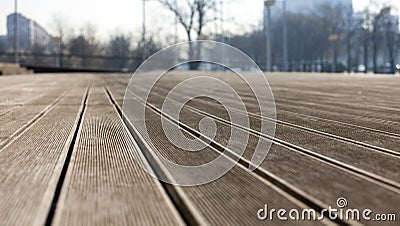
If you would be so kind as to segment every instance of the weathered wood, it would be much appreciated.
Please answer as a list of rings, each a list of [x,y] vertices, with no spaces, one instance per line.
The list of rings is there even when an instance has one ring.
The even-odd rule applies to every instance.
[[[77,118],[81,104],[65,106],[57,105],[39,120],[34,124],[29,127],[18,137],[0,150],[0,214],[1,224],[8,225],[21,225],[44,224],[51,205],[53,194],[60,175],[62,166],[72,138],[74,127],[77,127]],[[79,90],[71,91],[70,95],[79,95],[83,98],[84,90]]]
[[[56,210],[54,225],[178,225],[184,223],[159,182],[146,173],[138,164],[139,159],[133,155],[134,150],[138,148],[127,133],[116,111],[108,99],[102,87],[95,84],[90,93],[87,106],[79,133],[77,142],[74,148],[65,181]]]
[[[150,150],[140,147],[127,131],[118,111],[121,106],[130,75],[59,74],[47,75],[0,77],[0,225],[42,225],[48,223],[59,225],[174,225],[197,222],[202,224],[283,225],[289,223],[284,221],[263,222],[257,219],[257,211],[266,204],[271,208],[300,209],[308,207],[306,198],[315,198],[315,202],[335,206],[336,199],[343,196],[348,198],[350,208],[371,208],[376,212],[396,212],[399,196],[397,191],[391,190],[369,177],[363,177],[352,171],[281,145],[273,145],[267,159],[259,168],[269,173],[249,172],[242,162],[221,178],[208,184],[192,187],[178,187],[162,183],[148,175],[139,165],[139,161],[148,162],[155,170],[158,163],[144,157]],[[383,148],[399,151],[399,79],[395,77],[288,74],[278,74],[267,75],[276,99],[279,122],[276,137],[290,144],[345,162],[399,183],[398,158],[378,149]],[[146,123],[151,136],[163,155],[172,161],[188,165],[198,165],[212,160],[221,154],[217,150],[209,148],[197,153],[181,150],[169,142],[161,128],[160,115],[150,110]],[[180,120],[191,128],[197,129],[197,124],[204,115],[185,107]],[[192,102],[190,106],[199,107],[212,115],[227,119],[215,104],[204,102]],[[251,113],[258,114],[257,107],[245,87],[236,84],[235,88],[243,97]],[[218,120],[218,133],[214,142],[225,143],[230,127]],[[243,160],[250,159],[259,135],[252,134]],[[172,83],[164,82],[156,92],[163,97]],[[184,72],[175,72],[174,79],[190,78],[191,74]],[[302,200],[289,189],[292,185],[306,195]],[[272,174],[289,186],[284,187],[266,175]],[[251,119],[251,130],[259,127],[260,120]],[[151,100],[160,108],[163,99],[155,96]],[[328,221],[322,222],[306,222],[296,224],[332,223]],[[86,90],[91,90],[84,105]],[[359,145],[344,138],[364,143]],[[330,137],[322,133],[328,133],[339,137]],[[376,151],[366,145],[376,145]],[[143,106],[140,101],[135,106]],[[186,216],[194,216],[194,221]],[[104,90],[106,86],[111,95]]]

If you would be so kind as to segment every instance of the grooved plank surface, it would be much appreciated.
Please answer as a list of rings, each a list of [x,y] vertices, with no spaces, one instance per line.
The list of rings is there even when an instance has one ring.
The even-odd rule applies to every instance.
[[[383,131],[374,131],[373,128],[368,128],[349,123],[345,124],[324,120],[320,118],[314,118],[311,116],[283,110],[284,109],[279,109],[277,119],[280,120],[279,124],[287,125],[290,124],[298,127],[304,127],[313,132],[312,130],[357,141],[374,146],[378,146],[386,149],[390,149],[394,151],[400,152],[400,134],[382,134]],[[197,104],[197,106],[213,114],[218,114],[218,106],[214,103],[207,100],[197,100],[201,102]],[[248,111],[252,113],[259,112],[258,104],[254,98],[249,98],[243,97]],[[255,128],[259,128],[260,120],[253,116],[256,115],[251,115],[251,126]],[[157,93],[163,96],[168,94],[168,88],[163,89],[157,89]],[[230,97],[222,92],[217,92],[219,96],[229,100]],[[191,103],[195,108],[196,106],[196,102]],[[271,119],[265,118],[264,122]],[[190,94],[190,89],[187,94]],[[396,122],[392,123],[396,125]]]
[[[179,148],[168,140],[162,128],[160,113],[155,109],[146,111],[146,128],[156,150],[148,149],[141,142],[149,144],[150,140],[135,136],[132,126],[140,132],[144,130],[138,123],[141,119],[132,119],[131,124],[122,121],[120,109],[131,74],[49,74],[25,76],[0,77],[0,225],[129,225],[180,225],[198,223],[217,225],[299,225],[336,224],[331,220],[319,221],[259,221],[257,211],[262,207],[293,209],[336,207],[338,197],[347,197],[348,208],[372,209],[374,213],[396,213],[398,219],[398,204],[400,200],[399,148],[400,140],[400,78],[391,76],[327,75],[289,73],[267,75],[276,101],[277,119],[276,140],[267,157],[258,170],[250,172],[244,163],[251,158],[258,141],[267,139],[259,131],[262,122],[270,119],[258,117],[259,108],[248,87],[225,73],[192,72],[172,71],[155,85],[149,100],[156,108],[161,108],[166,95],[177,83],[194,76],[213,76],[223,80],[237,91],[251,115],[249,128],[241,128],[240,136],[251,135],[242,160],[225,175],[211,183],[190,187],[180,187],[166,184],[153,178],[142,169],[139,163],[147,163],[157,172],[159,162],[148,157],[155,151],[171,161],[185,165],[200,165],[211,161],[221,155],[221,151],[209,146],[198,152],[189,152]],[[214,117],[218,132],[211,142],[223,149],[228,142],[233,128],[238,129],[237,125],[230,124],[225,110],[218,102],[205,98],[195,98],[180,113],[179,124],[187,126],[180,128],[185,136],[197,141],[205,136],[199,132],[199,122],[207,115]],[[205,95],[214,94],[233,102],[225,90],[218,90],[211,84],[199,84],[183,91],[182,97],[198,92]],[[145,104],[133,98],[130,111],[134,112]],[[242,144],[237,136],[232,141],[234,148]],[[170,127],[179,128],[178,121],[169,121]],[[362,224],[372,225],[376,222],[361,221]],[[397,222],[383,222],[395,226]],[[189,175],[193,178],[204,175]]]
[[[398,111],[400,111],[398,99],[400,81],[398,77],[380,76],[371,77],[327,75],[300,75],[280,74],[268,77],[277,102],[277,123],[276,137],[288,143],[357,168],[362,172],[372,173],[379,179],[389,180],[395,186],[390,188],[376,180],[343,168],[303,154],[278,145],[273,145],[267,158],[261,166],[266,170],[274,173],[288,182],[293,184],[314,197],[334,206],[338,197],[345,196],[349,202],[349,207],[362,209],[373,206],[377,212],[396,212],[400,197],[398,184],[400,163],[398,155],[400,140]],[[214,74],[197,72],[191,74],[182,72],[172,72],[159,81],[153,89],[148,101],[160,109],[168,92],[181,81],[196,76],[214,76]],[[213,115],[228,119],[223,107],[209,99],[198,98],[188,104]],[[228,100],[231,98],[222,90],[214,89],[212,83],[205,87],[200,85],[183,91],[181,96],[201,93],[205,95],[215,94]],[[229,83],[238,91],[250,113],[259,114],[259,110],[251,93],[238,83]],[[199,122],[204,116],[184,108],[180,113],[179,121],[197,130]],[[129,78],[119,78],[119,83],[106,78],[107,84],[121,106],[125,93],[120,90],[127,85]],[[217,122],[218,131],[214,140],[225,145],[230,137],[230,127]],[[259,138],[251,134],[244,157],[250,159]],[[162,126],[153,123],[154,117],[147,115],[148,127],[152,133]],[[250,118],[251,129],[259,130],[261,119],[255,116]],[[178,162],[187,164],[189,157],[181,157]],[[174,159],[170,152],[166,152],[165,158]],[[153,137],[157,138],[164,135],[156,133]],[[372,225],[369,221],[361,221],[365,224]]]
[[[147,174],[138,164],[140,157],[133,154],[136,147],[124,128],[114,108],[108,99],[102,87],[95,84],[90,91],[87,108],[84,115],[77,142],[73,152],[69,168],[61,194],[54,221],[54,225],[178,225],[184,223],[158,181]]]
[[[259,166],[283,178],[287,181],[329,204],[334,206],[338,196],[352,197],[349,200],[354,208],[359,207],[368,208],[368,206],[374,206],[377,211],[386,212],[395,209],[400,201],[400,197],[399,193],[388,190],[370,181],[367,181],[353,174],[326,163],[279,145],[273,144],[266,160]],[[204,116],[190,110],[182,109],[180,117],[181,121],[195,129],[200,121]],[[229,137],[230,127],[220,122],[216,122],[219,131],[214,139],[221,143],[228,143]],[[265,139],[251,134],[246,149],[246,151],[243,156],[250,161],[259,139]],[[240,145],[241,140],[233,141],[236,147]],[[373,198],[369,195],[374,192]]]
[[[52,190],[54,190],[60,173],[60,166],[63,162],[68,149],[69,141],[79,111],[80,105],[68,106],[55,105],[50,111],[25,131],[14,141],[0,150],[0,214],[1,224],[6,225],[30,225],[36,223],[42,224],[44,223],[51,204]],[[78,95],[82,98],[84,93],[84,89],[76,91],[72,91],[70,95]]]
[[[357,131],[353,128],[339,126],[332,123],[326,124],[322,126],[317,122],[310,122],[301,118],[293,118],[280,114],[278,110],[279,118],[283,121],[300,127],[292,126],[278,122],[276,126],[275,137],[293,144],[345,163],[390,179],[398,183],[400,182],[400,153],[400,137],[389,137],[378,133],[372,137],[371,132],[364,129],[358,129]],[[219,103],[206,100],[201,100],[197,99],[187,104],[216,116],[229,119],[229,115],[225,114],[225,109]],[[161,109],[163,103],[168,92],[177,82],[159,81],[167,89],[161,89],[153,88],[154,92],[149,97],[148,101]],[[353,138],[357,141],[372,145],[377,145],[381,148],[387,148],[391,151],[398,154],[398,156],[388,155],[385,151],[376,150],[372,147],[366,147],[350,143],[346,138]],[[250,128],[259,131],[261,120],[268,121],[251,116],[250,119]],[[257,108],[252,100],[247,100],[246,105],[247,109],[250,113],[257,112]],[[337,136],[337,139],[320,133],[329,133],[329,130],[333,131],[333,135]],[[217,133],[223,137],[228,137],[229,127],[225,132]],[[190,96],[194,89],[189,89],[181,94]],[[225,98],[228,102],[230,97],[223,93],[219,93],[219,96]],[[206,96],[211,94],[206,88],[203,92]],[[192,115],[191,113],[181,114],[182,118]],[[195,124],[198,124],[199,120],[195,120]],[[307,123],[312,123],[311,128]],[[315,132],[310,131],[309,129],[316,130]],[[367,159],[375,161],[364,161]],[[214,94],[218,92],[213,90]],[[378,145],[382,143],[385,145]]]
[[[189,200],[198,210],[207,222],[213,225],[263,225],[266,223],[258,220],[255,213],[267,203],[272,208],[278,209],[282,208],[299,210],[307,207],[280,189],[261,179],[243,167],[235,166],[226,174],[220,178],[210,183],[198,186],[188,187],[181,188],[186,194]],[[160,154],[170,160],[183,165],[200,165],[212,161],[221,154],[208,148],[201,151],[193,153],[177,147],[169,142],[165,135],[161,125],[160,116],[150,111],[147,114],[146,125],[148,129],[149,135]],[[305,225],[321,224],[321,222],[305,222],[296,222],[296,224]],[[288,222],[273,220],[272,225],[286,225]],[[199,177],[203,175],[190,175],[193,177]],[[142,103],[136,102],[137,106]],[[140,130],[144,128],[137,127]]]
[[[276,174],[296,186],[303,189],[312,195],[334,206],[338,196],[351,197],[351,204],[354,208],[359,207],[368,208],[368,206],[374,206],[377,211],[387,212],[397,208],[400,198],[399,193],[387,190],[374,183],[337,168],[331,165],[317,160],[311,157],[278,145],[273,145],[266,159],[261,167]],[[328,144],[326,148],[328,138],[322,138],[315,135],[310,135],[300,130],[295,129],[295,132],[286,131],[282,132],[278,126],[277,137],[306,148],[310,148],[317,151],[324,148],[332,151],[341,149],[339,145],[332,147]],[[375,168],[387,173],[389,179],[395,180],[400,161],[396,158],[378,155],[374,158],[379,166]],[[180,121],[198,131],[198,125],[200,121],[205,116],[188,108],[183,108],[180,113]],[[188,102],[188,106],[195,106],[208,112],[214,115],[229,119],[228,115],[223,113],[220,106],[208,102],[199,104],[195,101]],[[228,144],[230,137],[231,127],[216,121],[218,131],[214,139],[224,145]],[[246,150],[243,156],[248,160],[250,160],[259,139],[266,139],[251,134]],[[164,95],[154,95],[148,99],[153,104],[160,107],[164,100]],[[354,155],[358,155],[357,160],[361,162],[364,159],[361,152],[358,154],[354,146],[348,145],[345,148]],[[320,139],[313,142],[314,146],[300,143],[295,141],[295,137],[311,143],[313,139]],[[234,147],[239,147],[244,140],[239,139],[233,139]],[[252,125],[257,126],[258,121],[253,121]],[[362,153],[366,149],[359,149]],[[374,192],[373,198],[369,195]],[[362,163],[367,166],[367,161]],[[385,161],[390,164],[383,164]],[[392,171],[388,170],[392,167]]]

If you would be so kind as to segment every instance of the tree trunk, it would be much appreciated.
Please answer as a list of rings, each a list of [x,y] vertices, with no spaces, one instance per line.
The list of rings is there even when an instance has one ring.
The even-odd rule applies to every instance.
[[[195,52],[193,44],[191,41],[192,40],[191,37],[190,32],[191,31],[187,32],[187,34],[189,42],[189,60],[193,60],[195,57]],[[197,70],[199,66],[200,62],[194,61],[188,63],[189,67],[189,70]]]
[[[364,41],[364,50],[363,55],[364,53],[364,59],[365,73],[368,73],[368,54],[369,54],[368,50],[368,46],[369,42],[368,41],[369,39],[367,35],[368,35],[367,33]]]
[[[395,67],[394,63],[395,65],[394,54],[394,46],[390,46],[388,43],[389,47],[388,45],[389,49],[389,62],[391,66],[391,72],[389,72],[394,74],[395,72],[394,67]]]
[[[337,41],[334,41],[333,44],[333,56],[332,69],[332,73],[336,73],[337,69]]]
[[[351,62],[352,64],[351,51],[351,40],[349,36],[347,39],[347,72],[350,73],[351,71],[352,66]]]
[[[378,49],[378,45],[377,28],[377,23],[375,22],[373,33],[373,69],[374,73],[377,73],[378,71],[377,61]]]
[[[388,40],[386,40],[389,56],[389,62],[391,66],[391,71],[389,72],[394,74],[395,70],[394,69],[395,65],[394,53],[395,43],[394,39],[390,30],[391,29],[391,25],[390,22],[387,26],[386,39]]]
[[[373,69],[374,73],[377,73],[378,72],[377,59],[377,53],[378,49],[377,51],[378,47],[377,49],[377,43],[375,42],[377,42],[374,38],[373,47]]]

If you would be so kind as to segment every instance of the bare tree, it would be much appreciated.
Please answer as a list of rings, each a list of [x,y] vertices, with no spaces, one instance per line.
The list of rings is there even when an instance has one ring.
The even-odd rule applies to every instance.
[[[355,36],[359,30],[360,27],[362,27],[362,21],[355,20],[354,15],[353,8],[351,7],[342,7],[342,14],[344,18],[344,31],[347,56],[347,72],[351,73],[353,64],[352,56]]]
[[[397,49],[397,45],[396,45],[398,33],[396,32],[398,29],[399,24],[397,18],[395,19],[391,16],[390,11],[391,11],[391,7],[387,7],[386,11],[387,13],[383,16],[383,20],[384,26],[383,26],[385,38],[386,45],[386,49],[389,57],[389,61],[391,68],[391,72],[394,72],[395,60],[395,56]]]
[[[118,68],[124,68],[128,67],[128,58],[131,54],[131,39],[129,36],[122,34],[117,34],[112,36],[110,41],[107,47],[108,51],[109,54],[115,59],[110,66],[112,66]]]
[[[384,3],[374,0],[372,3],[374,13],[371,13],[372,21],[372,31],[371,35],[373,55],[373,69],[375,73],[379,72],[378,65],[378,57],[380,53],[388,54],[390,66],[394,68],[394,61],[396,49],[396,37],[398,34],[398,21],[395,21],[396,18],[390,13],[395,7],[392,5]]]
[[[187,40],[190,41],[197,39],[202,39],[204,28],[207,24],[218,19],[212,13],[213,11],[216,12],[216,4],[215,0],[186,0],[184,6],[179,6],[175,4],[177,2],[174,0],[158,0],[161,4],[174,14],[174,15],[178,20],[179,24],[183,27],[186,33]],[[192,42],[189,45],[190,48],[189,53],[190,58],[196,54],[200,54],[200,48],[196,52],[193,48]],[[190,62],[189,66],[191,70],[196,70],[200,64],[198,62]],[[196,35],[195,39],[193,35]]]
[[[373,29],[373,16],[369,8],[368,7],[364,9],[363,14],[362,37],[363,36],[362,40],[363,42],[363,63],[365,67],[365,73],[368,73],[369,57],[369,48],[371,40],[371,36]]]
[[[214,16],[212,16],[211,12],[216,11],[216,5],[215,0],[186,0],[184,6],[175,4],[175,0],[158,0],[163,6],[173,13],[178,20],[179,24],[183,27],[186,33],[188,42],[194,40],[193,35],[196,34],[197,38],[203,34],[204,28],[207,24],[218,19]]]
[[[77,36],[70,39],[68,43],[68,47],[69,53],[75,56],[80,56],[80,67],[93,67],[99,64],[100,60],[95,57],[102,53],[102,47],[100,43],[96,37],[96,28],[91,24],[85,24],[80,30],[80,34]]]
[[[54,30],[55,34],[59,39],[59,45],[61,58],[60,59],[60,65],[63,65],[63,59],[62,55],[63,55],[66,49],[66,44],[69,37],[69,35],[73,33],[72,30],[73,30],[68,24],[66,17],[60,14],[57,14],[53,15],[52,21],[50,25],[53,30]]]
[[[381,16],[383,15],[379,14],[375,16],[373,22],[372,40],[373,58],[373,69],[374,73],[377,73],[378,71],[378,65],[377,60],[379,47],[380,41],[380,35],[381,35],[379,31],[379,25],[381,18]]]
[[[322,4],[319,8],[322,17],[325,22],[325,24],[329,30],[330,34],[330,40],[332,44],[333,59],[332,62],[332,72],[336,72],[337,70],[338,47],[338,42],[343,38],[345,29],[344,30],[345,24],[345,18],[344,14],[342,10],[342,5],[340,4],[336,5],[326,4]]]

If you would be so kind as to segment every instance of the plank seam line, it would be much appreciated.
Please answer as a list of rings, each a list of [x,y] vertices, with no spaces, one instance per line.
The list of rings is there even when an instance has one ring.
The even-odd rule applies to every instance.
[[[323,136],[329,137],[329,138],[341,141],[341,142],[345,142],[362,147],[370,149],[375,152],[376,152],[390,156],[400,158],[400,153],[396,151],[381,147],[373,145],[359,141],[349,138],[333,134],[302,126],[276,119],[272,119],[272,118],[249,112],[244,112],[238,109],[234,108],[233,110],[242,114],[248,113],[251,117],[256,119],[258,119],[254,117],[260,117],[262,121],[262,119],[279,123],[287,127],[297,128],[298,129],[303,130]],[[202,111],[194,107],[188,106],[190,108],[200,111]],[[156,93],[155,95],[161,96],[162,95]],[[175,100],[171,99],[170,100],[177,102]]]
[[[174,124],[180,127],[193,136],[208,145],[213,150],[229,159],[234,161],[238,160],[239,166],[240,166],[251,174],[252,173],[269,182],[285,193],[289,195],[290,197],[284,197],[289,199],[292,197],[297,201],[320,212],[324,207],[322,206],[329,206],[322,201],[310,195],[279,177],[272,173],[262,168],[258,168],[254,171],[249,171],[247,167],[251,164],[248,160],[238,155],[231,150],[228,149],[221,144],[205,136],[199,132],[178,121],[177,121],[167,114],[161,111],[154,106],[148,103],[144,103],[141,99],[136,97],[139,101],[146,105],[151,110],[165,118]],[[341,225],[350,225],[352,224],[336,219],[332,221]],[[328,214],[324,213],[325,219],[330,221]]]
[[[340,141],[349,143],[355,145],[362,146],[360,147],[368,148],[376,152],[399,158],[400,157],[400,153],[392,150],[372,145],[359,141],[344,137],[329,133],[320,131],[310,128],[298,125],[280,120],[275,120],[268,117],[262,116],[255,114],[251,113],[247,113],[250,115],[254,118],[255,117],[260,117],[269,121],[273,121],[281,124],[288,127],[291,127],[317,134],[323,136],[329,137]]]
[[[346,170],[347,172],[351,172],[352,174],[364,179],[368,178],[373,179],[369,181],[396,193],[400,193],[399,189],[400,187],[398,183],[384,177],[374,174],[353,166],[347,164],[332,158],[319,154],[312,151],[279,139],[271,137],[267,135],[251,129],[240,126],[218,117],[197,109],[192,111],[215,119],[227,125],[232,125],[242,130],[247,131],[254,135],[265,138],[274,142],[274,143],[300,153],[304,155],[311,156],[319,161],[327,163],[337,168],[342,170]]]
[[[116,112],[125,132],[127,133],[127,135],[132,142],[135,149],[138,150],[142,150],[142,149],[136,141],[131,131],[130,130],[121,116],[122,114],[121,110],[114,104],[113,99],[115,102],[115,100],[111,93],[108,93],[107,87],[103,87],[104,91],[107,96],[108,101],[109,99],[109,104],[111,104]],[[174,217],[182,222],[182,224],[188,225],[188,221],[184,221],[186,220],[181,216],[181,214],[173,202],[171,198],[162,185],[157,179],[152,177],[153,181],[154,181],[157,188],[167,203],[168,207],[172,209]],[[143,153],[139,152],[138,152],[140,160],[146,169],[150,172],[154,173],[154,172],[146,158]]]
[[[363,170],[359,168],[342,162],[320,154],[315,152],[290,143],[280,139],[267,135],[255,130],[233,123],[229,121],[206,112],[191,106],[186,106],[192,111],[203,115],[208,116],[229,126],[234,126],[244,131],[247,131],[254,135],[258,137],[262,137],[267,139],[278,145],[288,148],[290,150],[295,151],[304,155],[313,157],[315,159],[328,164],[342,170],[345,170],[359,177],[367,180],[385,188],[396,193],[400,193],[400,184],[396,182],[386,178],[367,171]],[[372,151],[381,152],[372,149]],[[383,154],[391,155],[387,153],[383,153]],[[172,99],[170,100],[176,102],[176,101]],[[158,94],[154,94],[157,95],[161,96]]]
[[[323,100],[325,101],[314,105],[320,105],[320,106],[325,104],[344,105],[344,107],[350,107],[348,106],[355,107],[366,107],[375,108],[376,111],[385,110],[396,111],[396,112],[400,111],[400,109],[396,108],[389,107],[376,105],[365,104],[351,103],[352,104],[346,103],[340,103],[332,101],[327,100]],[[286,99],[287,102],[294,101],[293,99],[286,97],[282,97],[279,99]],[[308,102],[300,101],[303,103],[310,103]]]
[[[398,124],[398,122],[394,121],[391,119],[381,119],[373,117],[366,116],[348,112],[341,112],[333,111],[332,109],[328,110],[323,109],[319,109],[320,111],[324,111],[324,112],[328,111],[329,112],[333,112],[337,114],[343,114],[354,117],[362,119],[366,119],[374,121],[381,121],[393,124]],[[314,105],[322,107],[331,107],[323,104],[319,104],[313,103],[304,102],[302,103],[307,105],[308,106],[302,108],[305,108],[310,109],[310,105]],[[289,105],[284,104],[287,106],[293,107],[294,105],[290,103],[289,104]],[[277,104],[279,105],[284,105],[281,100],[281,102]],[[355,109],[350,109],[353,110]]]
[[[67,91],[62,94],[54,101],[30,120],[11,135],[6,139],[0,143],[0,153],[6,148],[10,145],[28,130],[32,127],[42,118],[46,115],[60,103],[62,99],[66,96],[69,91]]]
[[[290,114],[297,115],[315,120],[316,121],[322,121],[339,124],[350,127],[353,127],[361,129],[366,130],[377,133],[380,133],[387,136],[394,138],[400,138],[400,134],[390,132],[372,128],[343,122],[335,120],[329,119],[311,115],[309,115],[301,113],[294,112],[287,110],[282,110],[282,109],[280,110]]]
[[[7,91],[18,87],[18,88],[22,89],[20,88],[25,88],[25,86],[31,85],[29,84],[24,83],[20,84],[21,83],[17,84],[7,87],[4,87],[0,88],[0,91]],[[23,87],[20,87],[21,86]]]
[[[399,124],[399,122],[386,119],[382,119],[371,117],[360,115],[359,115],[352,113],[335,112],[333,113],[338,113],[347,115],[353,117],[370,120],[378,122],[378,121],[383,122],[385,122],[393,124]],[[327,105],[320,104],[308,102],[302,102],[308,105],[317,105],[321,106],[330,107],[330,105],[327,106]],[[284,106],[286,106],[279,102],[276,101],[279,99],[275,98],[275,104]],[[318,110],[326,112],[327,110],[320,109]],[[279,98],[282,99],[286,99],[288,98],[282,97]],[[295,100],[289,100],[291,101],[286,101],[288,102],[292,101],[293,102]],[[295,107],[299,108],[299,106],[298,106],[296,105]],[[166,89],[164,88],[160,88],[164,90]],[[304,108],[305,107],[301,107],[300,105],[300,108]],[[292,107],[293,107],[293,105],[289,106]]]
[[[178,212],[183,220],[187,225],[210,225],[205,219],[199,212],[195,206],[191,203],[182,189],[178,186],[172,185],[156,179],[163,189],[165,193],[168,197],[170,199],[171,203]],[[143,159],[155,174],[163,173],[167,178],[173,178],[168,174],[168,170],[165,169],[161,163],[159,163],[150,147],[147,144],[133,125],[129,121],[123,112],[120,106],[118,105],[108,87],[106,85],[105,89],[108,97],[110,101],[114,106],[119,116],[125,127],[134,140],[134,141],[140,149],[144,159]]]
[[[249,112],[244,112],[240,110],[236,109],[232,109],[235,111],[241,114],[245,114],[246,113],[252,117],[252,118],[257,119],[257,117],[260,117],[262,122],[262,118],[269,121],[276,122],[284,126],[294,128],[323,136],[346,143],[369,149],[380,154],[382,154],[387,155],[391,157],[400,158],[400,153],[386,148],[380,147],[355,140],[345,137],[325,132],[324,132],[314,129],[302,126],[276,119],[274,119],[264,116],[257,114],[256,114]],[[194,107],[188,106],[187,107],[192,109],[197,112],[210,114]],[[251,130],[260,134],[263,134],[248,128],[247,129]]]
[[[86,111],[89,93],[90,87],[86,90],[82,105],[79,114],[75,130],[73,134],[73,136],[70,142],[65,160],[55,189],[54,194],[52,198],[51,205],[47,215],[45,225],[49,226],[53,224],[53,220],[55,215],[58,202],[60,198],[62,188],[68,171],[69,165],[72,155],[73,151],[75,147],[79,131],[80,131],[85,111]]]
[[[280,110],[293,114],[300,115],[311,118],[318,119],[329,122],[340,124],[351,127],[361,128],[362,129],[367,130],[378,133],[382,133],[385,135],[393,137],[400,138],[400,134],[392,133],[393,132],[384,131],[367,127],[352,124],[338,121],[319,117],[310,115],[308,115],[287,110]],[[383,121],[392,124],[397,124],[398,122],[380,119],[357,115],[353,114],[342,113],[340,114],[345,114],[352,117],[356,117],[358,118],[371,120],[375,122],[376,121]],[[286,106],[280,103],[276,103],[276,105],[279,105]],[[164,90],[166,89],[162,88],[160,88]],[[260,115],[254,114],[258,116]]]
[[[15,106],[11,108],[0,113],[0,117],[5,115],[13,111],[19,107],[20,106]]]

